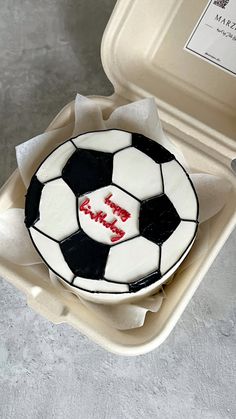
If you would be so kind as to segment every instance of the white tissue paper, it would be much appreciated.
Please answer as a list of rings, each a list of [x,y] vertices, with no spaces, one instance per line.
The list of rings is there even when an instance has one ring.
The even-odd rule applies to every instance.
[[[32,176],[42,160],[58,145],[71,137],[87,131],[116,128],[140,133],[156,141],[173,153],[176,157],[189,171],[187,163],[181,151],[167,138],[162,129],[155,101],[151,98],[142,100],[116,108],[107,120],[103,120],[101,109],[92,99],[77,95],[74,104],[74,122],[57,129],[49,129],[44,133],[16,147],[16,153],[19,171],[26,188],[29,184]],[[20,265],[36,265],[42,262],[32,244],[24,224],[24,208],[15,209],[11,208],[0,214],[0,230],[1,234],[0,249],[0,257]],[[110,326],[120,330],[126,330],[143,326],[148,311],[157,312],[161,307],[165,293],[161,290],[152,296],[143,298],[139,302],[113,305],[96,304],[88,301],[76,294],[80,301],[90,310]],[[191,178],[197,191],[200,203],[200,223],[204,222],[221,210],[225,203],[231,186],[224,180],[208,174],[191,174]],[[50,271],[48,275],[48,280],[63,293],[71,292],[64,288],[55,274]],[[205,241],[205,246],[200,247],[200,252],[195,252],[194,261],[207,251],[207,245]],[[180,266],[178,272],[188,266],[188,261],[185,260],[184,267]],[[201,225],[196,241],[201,237]],[[190,263],[194,263],[192,257]]]

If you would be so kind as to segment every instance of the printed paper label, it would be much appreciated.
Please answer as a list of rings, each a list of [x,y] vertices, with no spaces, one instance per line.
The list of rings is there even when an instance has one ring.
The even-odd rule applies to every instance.
[[[189,52],[192,53],[205,60],[236,76],[236,0],[210,0],[186,44],[184,49]]]

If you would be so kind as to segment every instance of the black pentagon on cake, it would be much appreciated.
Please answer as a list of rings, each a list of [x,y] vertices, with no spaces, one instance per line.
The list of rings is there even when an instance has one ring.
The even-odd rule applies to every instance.
[[[162,164],[160,163],[165,163],[175,159],[174,155],[172,154],[166,149],[162,146],[156,142],[140,134],[135,133],[133,134],[132,135],[132,146],[143,152],[157,163]]]
[[[161,277],[161,275],[160,270],[157,270],[157,271],[142,278],[134,282],[129,284],[129,291],[132,292],[136,292],[140,290],[145,287],[149,286],[158,281]]]
[[[63,254],[64,258],[72,272],[73,272],[75,276],[92,279],[100,279],[104,276],[105,268],[107,260],[110,247],[109,245],[103,244],[93,240],[89,237],[81,230],[75,233],[69,237],[64,240],[60,242],[60,247]]]
[[[139,224],[140,234],[147,239],[159,245],[165,242],[171,235],[177,227],[181,221],[179,216],[175,208],[169,199],[166,195],[162,194],[162,195],[146,200],[141,203]]]
[[[113,155],[110,153],[106,153],[98,151],[83,149],[77,149],[69,159],[63,169],[62,174],[63,179],[77,196],[81,195],[108,185],[111,184],[113,167]]]
[[[41,197],[42,190],[44,186],[37,178],[35,174],[31,180],[30,184],[28,188],[26,196],[25,209],[25,224],[27,228],[29,228],[37,222],[40,216],[39,210],[39,206]]]

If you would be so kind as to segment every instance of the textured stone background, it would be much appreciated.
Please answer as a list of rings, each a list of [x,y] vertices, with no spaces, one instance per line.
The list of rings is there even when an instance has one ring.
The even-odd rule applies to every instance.
[[[235,258],[236,234],[230,238],[201,285],[172,334],[160,348],[147,355],[135,358],[118,357],[104,351],[67,325],[54,326],[27,307],[24,296],[5,281],[1,281],[0,310],[0,417],[4,419],[49,419],[53,418],[88,419],[134,419],[138,418],[153,419],[236,419],[235,378],[236,367],[235,298],[236,285],[235,276]],[[103,72],[99,57],[99,49],[102,33],[116,0],[0,0],[0,66],[1,72],[0,107],[0,182],[4,182],[15,167],[14,145],[41,132],[61,107],[72,99],[77,91],[83,94],[110,94],[112,89]]]

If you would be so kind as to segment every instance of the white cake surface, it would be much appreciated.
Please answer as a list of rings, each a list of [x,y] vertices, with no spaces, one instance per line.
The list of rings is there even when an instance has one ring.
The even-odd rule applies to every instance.
[[[110,250],[105,272],[105,278],[110,280],[128,283],[141,278],[144,276],[149,274],[156,270],[159,262],[159,247],[143,237],[139,236],[120,245],[114,246]]]
[[[112,245],[118,241],[121,242],[139,234],[138,221],[138,216],[140,209],[140,203],[136,200],[115,186],[112,185],[95,191],[78,198],[79,202],[78,208],[79,220],[80,225],[84,232],[91,238],[100,242]],[[103,215],[106,214],[104,221],[112,222],[116,218],[115,228],[117,226],[117,232],[112,232],[110,228],[104,228],[103,224],[95,221],[91,223],[91,214],[97,215],[96,214],[102,211]],[[120,217],[116,217],[116,211],[115,207],[116,203],[119,203],[120,208],[125,208],[124,215]],[[123,218],[126,221],[122,221]]]
[[[98,292],[105,292],[109,291],[112,293],[117,293],[115,292],[121,293],[128,292],[129,288],[127,284],[123,284],[111,282],[103,280],[94,280],[92,281],[89,279],[84,278],[76,277],[73,282],[74,285],[82,289],[92,291],[96,290]]]
[[[72,142],[66,142],[59,147],[50,154],[42,164],[37,173],[37,177],[39,181],[43,183],[48,181],[54,178],[59,177],[61,176],[65,161],[73,154],[76,148],[75,147]]]
[[[45,186],[42,191],[39,209],[40,215],[40,219],[35,223],[35,227],[44,233],[59,241],[73,233],[78,228],[77,215],[75,210],[76,206],[76,199],[73,193],[67,184],[60,178],[59,178],[45,184]]]
[[[187,177],[183,177],[183,169],[178,162],[175,160],[162,165],[162,169],[164,181],[164,191],[174,205],[177,211],[181,218],[185,219],[189,219],[196,220],[198,211],[198,205],[192,185]]]
[[[120,186],[140,200],[143,200],[162,193],[162,183],[160,167],[149,157],[135,148],[128,148],[117,153],[114,157],[114,161],[113,176],[112,180],[116,185]]]
[[[74,276],[72,272],[65,261],[61,252],[59,244],[56,242],[43,235],[33,227],[30,230],[30,234],[36,246],[42,257],[48,265],[52,270],[57,269],[55,268],[60,267],[60,273],[62,277],[71,283]]]
[[[175,261],[179,259],[184,252],[186,248],[191,241],[195,234],[196,226],[195,222],[181,221],[181,222],[173,233],[165,242],[162,246],[162,254],[161,259],[160,270],[163,275],[174,265]]]
[[[80,148],[100,151],[105,152],[113,153],[126,147],[131,146],[132,141],[132,137],[131,133],[126,132],[117,130],[110,130],[106,131],[97,131],[96,135],[95,137],[93,132],[84,134],[77,137],[72,140],[76,147]]]

